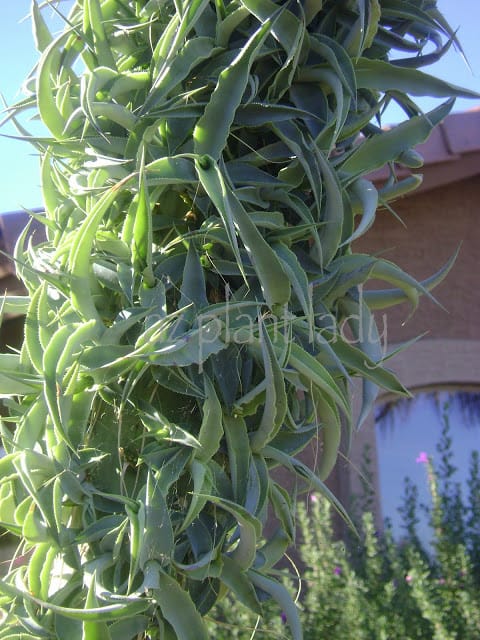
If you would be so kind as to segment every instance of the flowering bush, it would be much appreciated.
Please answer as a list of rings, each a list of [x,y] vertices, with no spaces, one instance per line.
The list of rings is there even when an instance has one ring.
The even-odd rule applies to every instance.
[[[419,505],[415,486],[407,479],[403,506],[405,536],[399,541],[394,539],[391,529],[387,524],[383,536],[376,531],[372,514],[366,511],[358,525],[360,536],[347,543],[335,539],[328,502],[312,494],[308,503],[298,505],[298,519],[301,529],[300,560],[306,567],[301,583],[289,585],[299,595],[306,640],[337,638],[344,640],[386,640],[390,639],[417,640],[469,640],[480,637],[480,479],[479,452],[472,452],[466,500],[455,480],[447,413],[443,417],[443,429],[434,458],[421,451],[416,461],[426,466],[431,505]],[[220,604],[216,613],[222,622],[211,622],[211,637],[249,639],[255,629],[255,637],[290,638],[289,632],[280,611],[270,608],[261,624],[245,609],[230,602]],[[432,536],[431,546],[420,540],[416,530],[420,507],[427,512]]]

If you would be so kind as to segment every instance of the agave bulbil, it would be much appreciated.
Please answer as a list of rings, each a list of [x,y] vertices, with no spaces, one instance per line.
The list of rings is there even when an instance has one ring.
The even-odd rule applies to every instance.
[[[76,0],[59,35],[52,35],[37,0],[32,1],[32,22],[40,58],[27,84],[28,96],[9,110],[9,118],[33,108],[49,132],[31,140],[40,154],[46,241],[34,247],[20,237],[15,256],[18,272],[29,293],[22,352],[0,355],[2,393],[9,415],[1,429],[6,455],[0,462],[0,524],[19,538],[28,563],[13,568],[0,585],[5,616],[0,638],[66,638],[206,638],[202,618],[228,590],[258,614],[267,595],[278,600],[295,639],[302,638],[297,609],[274,567],[295,538],[295,498],[270,475],[273,468],[283,466],[300,484],[327,494],[347,519],[342,507],[323,484],[337,458],[342,428],[353,431],[349,385],[351,375],[363,378],[362,420],[372,406],[379,386],[404,395],[408,391],[382,363],[382,346],[371,311],[428,293],[426,288],[386,259],[353,253],[350,244],[373,224],[379,202],[384,204],[418,184],[419,178],[395,179],[394,162],[418,166],[413,150],[450,111],[455,96],[469,93],[417,70],[442,55],[456,38],[433,2],[388,0],[274,2],[270,0]],[[381,112],[392,100],[403,107],[407,120],[389,131],[381,130]],[[423,114],[410,97],[423,94],[447,99],[428,114]],[[365,176],[388,163],[393,171],[380,193]],[[312,441],[318,448],[318,468],[311,469],[296,457]],[[269,512],[277,521],[277,534],[265,541],[261,535]],[[389,289],[370,293],[362,287],[372,277],[386,281]],[[25,302],[7,298],[5,308],[24,310]],[[446,275],[448,264],[429,283],[429,287]],[[348,323],[351,339],[338,329]],[[61,13],[63,4],[47,3]]]

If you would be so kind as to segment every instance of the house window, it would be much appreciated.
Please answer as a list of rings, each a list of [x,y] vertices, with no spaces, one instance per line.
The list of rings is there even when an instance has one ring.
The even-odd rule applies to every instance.
[[[427,484],[427,471],[425,463],[425,454],[432,459],[437,468],[441,461],[441,454],[438,448],[446,420],[449,426],[448,435],[451,439],[451,462],[456,469],[453,482],[459,482],[464,498],[468,495],[468,478],[472,451],[480,449],[480,392],[470,392],[459,390],[420,392],[413,399],[381,404],[377,409],[375,418],[378,459],[380,501],[383,516],[391,521],[394,535],[398,540],[404,533],[403,518],[398,509],[402,504],[405,493],[405,477],[409,478],[418,488],[418,504],[431,505]],[[419,509],[418,535],[422,541],[427,543],[431,537],[427,516],[423,509]]]

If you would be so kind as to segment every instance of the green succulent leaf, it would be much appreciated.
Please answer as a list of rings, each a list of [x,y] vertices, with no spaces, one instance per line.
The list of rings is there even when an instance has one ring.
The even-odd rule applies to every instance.
[[[4,296],[0,303],[1,318],[26,315],[21,350],[0,354],[1,440],[6,454],[0,461],[0,524],[17,538],[25,566],[11,567],[0,581],[0,638],[54,638],[79,640],[144,637],[186,640],[208,637],[203,618],[228,591],[259,616],[269,596],[285,613],[293,638],[302,638],[299,616],[277,566],[295,539],[295,512],[301,486],[321,492],[351,526],[347,512],[325,483],[343,447],[354,437],[350,381],[357,376],[362,384],[361,424],[371,410],[380,388],[402,396],[409,393],[384,364],[388,348],[372,311],[408,300],[413,310],[448,273],[455,256],[434,276],[420,283],[388,260],[356,252],[354,241],[370,231],[378,206],[413,190],[422,180],[418,174],[395,178],[395,163],[417,171],[423,160],[415,149],[451,111],[455,97],[479,97],[419,70],[442,57],[458,38],[433,3],[383,0],[276,2],[272,0],[121,0],[73,0],[64,16],[61,3],[31,1],[31,17],[38,60],[26,82],[27,96],[6,109],[5,117],[40,155],[44,213],[31,213],[46,231],[44,239],[33,243],[24,229],[12,257],[27,296]],[[406,113],[406,121],[388,130],[379,127],[384,108],[393,99]],[[420,94],[447,100],[424,115],[411,98]],[[314,440],[319,455],[315,470],[306,465],[300,455]],[[376,189],[367,174],[388,166],[392,178]],[[23,123],[27,114],[40,119],[47,134],[31,135]],[[371,278],[384,280],[391,289],[368,289]],[[265,542],[272,518],[277,519],[278,531]],[[57,36],[50,21],[51,8],[61,25]],[[285,473],[293,476],[295,491],[287,490]]]

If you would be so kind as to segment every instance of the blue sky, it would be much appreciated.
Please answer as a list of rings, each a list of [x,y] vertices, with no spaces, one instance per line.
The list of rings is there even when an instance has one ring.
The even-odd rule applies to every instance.
[[[30,0],[7,0],[2,3],[0,30],[0,92],[9,104],[20,96],[18,91],[24,79],[36,61],[37,57],[28,21],[21,21],[29,12]],[[459,54],[452,49],[443,60],[432,68],[433,73],[451,82],[480,92],[480,45],[479,41],[480,3],[476,0],[438,0],[438,5],[453,27],[458,30],[458,34],[473,71],[473,75]],[[0,212],[38,206],[42,205],[39,177],[38,161],[34,154],[35,150],[26,143],[11,140],[1,137],[0,142]],[[455,111],[462,111],[480,105],[480,100],[458,100],[455,106]],[[432,102],[428,100],[419,104],[426,110],[432,107]],[[13,129],[4,127],[1,133],[14,133]],[[392,113],[392,119],[399,117]]]

